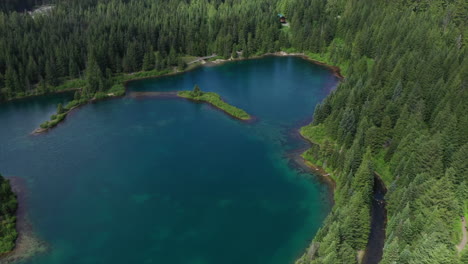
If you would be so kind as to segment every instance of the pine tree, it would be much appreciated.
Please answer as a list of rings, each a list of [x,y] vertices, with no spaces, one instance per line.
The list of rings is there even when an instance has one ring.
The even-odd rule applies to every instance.
[[[93,96],[95,92],[101,89],[102,89],[103,79],[102,73],[93,55],[94,54],[91,54],[88,59],[86,74],[87,85],[84,91],[84,95],[89,98]]]
[[[202,95],[203,95],[203,93],[198,85],[195,85],[192,92],[191,91],[191,96],[194,97],[198,97]]]
[[[148,51],[150,52],[145,53],[143,61],[143,66],[142,70],[145,71],[149,71],[154,69],[155,67],[155,61],[156,59],[152,50]]]
[[[58,81],[57,72],[55,65],[56,64],[52,61],[47,61],[45,70],[46,76],[46,80],[49,85],[54,86],[58,85]]]
[[[70,58],[68,67],[69,75],[70,77],[75,78],[79,77],[80,75],[80,71],[78,66],[75,60]]]
[[[57,107],[57,114],[61,114],[65,111],[64,110],[63,106],[60,102]]]

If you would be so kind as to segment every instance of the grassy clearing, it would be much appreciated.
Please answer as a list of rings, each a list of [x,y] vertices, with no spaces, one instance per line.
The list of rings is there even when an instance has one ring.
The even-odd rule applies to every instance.
[[[198,58],[199,57],[195,56],[188,55],[186,56],[181,57],[181,58],[184,63],[188,63],[198,59]]]
[[[333,147],[335,144],[333,140],[326,134],[324,125],[322,124],[316,126],[310,125],[305,126],[300,129],[300,134],[305,138],[314,144],[320,146],[324,146],[326,141],[328,145]],[[311,163],[315,166],[318,166],[322,168],[329,174],[328,176],[336,182],[336,179],[334,175],[333,169],[327,166],[324,160],[320,159],[316,152],[315,154],[316,149],[314,150],[311,148],[306,151],[301,155],[306,161]]]
[[[218,56],[211,58],[208,59],[208,61],[215,61],[219,59],[222,59],[220,60],[224,59],[224,57],[219,55]]]
[[[459,217],[457,217],[457,218],[453,220],[452,227],[452,242],[456,245],[458,245],[460,242],[462,238],[462,231],[461,233],[462,227],[462,222],[461,222]]]
[[[393,181],[393,177],[391,173],[389,165],[384,159],[385,152],[383,149],[372,158],[374,169],[380,176],[381,178],[384,182],[385,186],[390,186],[391,182]]]
[[[323,124],[317,125],[315,126],[311,124],[310,124],[306,126],[305,126],[300,129],[300,132],[303,137],[316,144],[320,145],[324,144],[325,141],[333,142],[333,140],[329,137],[328,137]]]
[[[65,81],[61,84],[52,88],[53,91],[58,91],[69,90],[78,89],[82,88],[86,86],[86,80],[82,79],[73,79],[71,80],[67,80]]]

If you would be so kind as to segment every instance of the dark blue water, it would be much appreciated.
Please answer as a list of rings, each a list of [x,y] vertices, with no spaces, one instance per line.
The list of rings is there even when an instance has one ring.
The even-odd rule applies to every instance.
[[[304,251],[330,209],[329,189],[314,176],[295,168],[286,156],[292,150],[304,146],[304,142],[290,134],[301,124],[309,120],[315,107],[336,85],[338,80],[326,69],[298,58],[269,57],[264,59],[236,62],[214,67],[205,67],[179,75],[130,83],[129,91],[154,91],[191,89],[196,83],[205,91],[217,91],[227,102],[244,109],[259,120],[251,124],[238,121],[207,105],[177,99],[145,98],[123,98],[104,101],[82,107],[68,116],[66,121],[47,133],[36,136],[28,134],[55,111],[57,103],[67,99],[59,96],[36,98],[0,105],[0,171],[5,175],[26,178],[29,194],[28,205],[29,214],[37,234],[52,247],[50,251],[26,262],[37,264],[82,264],[98,263],[239,264],[291,264]]]

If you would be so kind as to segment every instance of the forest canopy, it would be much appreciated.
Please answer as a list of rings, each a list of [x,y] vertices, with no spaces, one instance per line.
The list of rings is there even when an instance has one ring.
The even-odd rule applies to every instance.
[[[227,59],[241,50],[243,57],[278,51],[303,52],[312,58],[341,68],[346,77],[334,92],[316,108],[313,123],[303,130],[306,137],[317,144],[304,155],[309,161],[324,167],[336,178],[335,206],[315,238],[311,248],[298,263],[357,263],[357,252],[366,248],[370,227],[370,208],[374,175],[379,174],[387,186],[388,221],[382,263],[466,263],[467,253],[459,254],[455,246],[461,240],[460,217],[468,212],[468,68],[468,3],[464,0],[399,0],[395,1],[373,0],[186,0],[142,0],[138,1],[124,0],[58,1],[50,13],[33,17],[28,14],[12,11],[16,7],[3,7],[0,17],[0,101],[39,91],[46,92],[68,81],[77,81],[80,85],[79,98],[89,98],[112,87],[111,78],[122,73],[169,69],[183,65],[183,56],[203,56],[215,53]],[[278,22],[277,13],[284,13],[291,27],[284,27]]]
[[[17,202],[16,195],[12,192],[11,187],[9,181],[2,177],[0,173],[0,254],[10,252],[14,247],[17,236],[17,232],[15,227],[16,221],[16,216]]]

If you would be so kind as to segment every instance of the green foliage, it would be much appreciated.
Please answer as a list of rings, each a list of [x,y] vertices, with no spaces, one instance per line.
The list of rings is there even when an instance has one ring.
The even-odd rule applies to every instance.
[[[17,199],[16,195],[12,192],[11,187],[9,181],[2,177],[0,173],[0,254],[10,252],[14,247],[17,236],[16,225],[16,216],[15,216],[17,208]]]
[[[301,128],[300,131],[301,135],[303,136],[310,141],[317,144],[322,145],[327,141],[332,141],[330,137],[328,137],[327,133],[326,133],[324,125],[322,124],[315,126],[314,126],[310,124]]]
[[[279,31],[280,25],[276,17],[276,4],[279,0],[250,1],[246,0],[224,2],[207,0],[182,2],[177,0],[165,1],[153,1],[89,0],[85,2],[77,0],[53,1],[56,5],[52,13],[32,19],[29,15],[10,11],[18,7],[9,1],[40,2],[42,0],[8,0],[6,5],[0,4],[0,78],[0,99],[8,99],[30,94],[44,93],[48,91],[54,91],[55,87],[70,86],[66,83],[79,77],[80,84],[69,88],[83,88],[83,97],[92,98],[96,92],[105,92],[116,83],[108,80],[121,73],[137,73],[141,71],[147,72],[178,69],[179,72],[186,68],[186,54],[193,56],[204,56],[216,53],[221,58],[228,58],[237,51],[245,51],[245,54],[260,54],[279,50]],[[155,76],[154,72],[134,77],[136,78]],[[286,49],[289,45],[288,39],[282,39]]]
[[[61,114],[52,115],[51,117],[51,120],[45,122],[40,125],[40,128],[44,129],[48,129],[52,128],[56,126],[66,118],[67,113],[63,113]]]
[[[346,78],[329,97],[316,108],[313,123],[301,129],[302,135],[317,144],[302,155],[309,161],[324,166],[336,181],[335,206],[313,243],[319,247],[312,256],[303,258],[301,263],[354,263],[357,249],[364,249],[369,231],[370,190],[375,172],[381,175],[388,188],[386,199],[388,212],[387,234],[382,263],[459,263],[454,246],[457,231],[452,225],[463,214],[467,215],[468,179],[468,91],[467,87],[468,65],[468,29],[466,15],[468,8],[466,1],[361,0],[307,1],[296,0],[178,1],[69,0],[58,2],[53,15],[32,19],[27,15],[10,11],[19,7],[9,2],[0,6],[0,43],[0,100],[67,89],[82,89],[64,109],[69,109],[108,94],[121,95],[125,94],[124,81],[157,76],[184,69],[191,56],[204,56],[215,53],[220,58],[235,57],[240,50],[244,58],[275,51],[302,52],[315,60],[340,67]],[[218,95],[199,91],[181,91],[180,96],[199,101],[206,101],[241,119],[251,118],[247,113],[224,102]],[[277,12],[288,14],[289,28],[282,28],[276,17]],[[67,115],[59,113],[43,125],[46,129],[55,125]]]
[[[190,92],[190,96],[194,98],[199,97],[203,95],[203,93],[198,85],[195,85],[192,92]]]
[[[75,99],[67,103],[67,106],[66,104],[65,109],[67,109],[67,111],[68,111],[78,106],[86,103],[87,101],[87,99]]]
[[[230,115],[236,118],[243,120],[247,120],[251,119],[251,116],[243,110],[229,104],[222,100],[218,94],[211,92],[202,92],[198,86],[196,84],[193,91],[182,91],[178,93],[178,96],[196,101],[206,102],[220,109]]]
[[[62,114],[64,111],[64,109],[61,103],[59,103],[57,109],[57,114]]]
[[[291,42],[295,52],[305,50],[309,58],[335,65],[346,66],[346,78],[332,94],[316,108],[313,123],[301,129],[301,134],[316,144],[302,155],[309,161],[327,167],[336,178],[335,207],[313,243],[323,245],[338,241],[333,247],[342,255],[344,242],[355,250],[365,248],[369,225],[369,211],[374,173],[379,174],[389,188],[386,196],[388,218],[383,263],[457,263],[461,261],[455,249],[460,237],[459,217],[466,213],[465,205],[468,195],[468,123],[467,112],[468,90],[464,89],[468,74],[468,54],[466,50],[466,24],[445,14],[459,8],[465,10],[468,6],[458,1],[451,2],[379,1],[328,1],[322,9],[317,2],[311,1],[311,5],[316,5],[314,10],[307,10],[307,4],[296,1],[286,1],[291,19]],[[330,252],[319,249],[312,259],[302,263],[332,263]],[[338,239],[320,235],[330,231],[339,225]],[[315,37],[314,29],[320,30],[324,39],[330,38],[327,46]],[[318,10],[323,10],[325,15],[321,18]]]
[[[77,89],[85,87],[86,83],[86,81],[82,79],[72,79],[70,80],[64,81],[63,83],[57,86],[49,88],[52,90],[55,91],[69,90],[72,89]]]
[[[113,94],[115,96],[123,96],[125,93],[125,86],[122,84],[115,84],[117,85],[113,85],[108,91],[109,94]]]

